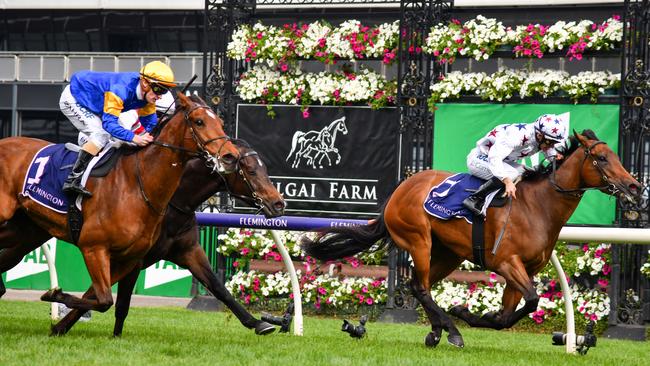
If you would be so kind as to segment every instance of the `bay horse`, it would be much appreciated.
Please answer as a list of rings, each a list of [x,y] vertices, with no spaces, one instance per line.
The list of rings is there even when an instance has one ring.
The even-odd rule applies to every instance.
[[[502,310],[481,316],[472,314],[463,306],[454,307],[449,311],[472,326],[499,329],[508,328],[537,308],[539,298],[531,279],[548,263],[561,229],[579,204],[584,191],[594,189],[635,202],[643,190],[641,184],[626,171],[616,154],[589,129],[581,134],[574,132],[571,146],[566,151],[556,170],[547,167],[527,176],[517,187],[517,197],[505,206],[489,208],[484,227],[485,267],[505,278],[506,285],[502,298]],[[464,347],[463,338],[453,322],[432,298],[430,291],[433,284],[445,278],[465,259],[478,263],[472,248],[472,226],[463,219],[442,220],[426,213],[423,204],[430,190],[452,174],[448,172],[429,170],[412,175],[398,186],[386,203],[379,217],[368,225],[357,227],[327,229],[315,241],[304,237],[301,244],[307,254],[321,260],[329,260],[350,256],[373,247],[380,240],[378,247],[395,245],[409,253],[413,261],[414,275],[410,283],[411,291],[424,308],[433,329],[425,338],[425,344],[433,348],[439,343],[443,330],[448,331],[448,343],[458,347]],[[491,253],[495,243],[502,230],[503,235],[495,255]],[[525,305],[516,310],[523,296]]]
[[[232,140],[238,148],[239,158],[235,172],[230,174],[216,174],[200,159],[191,159],[184,170],[180,183],[169,204],[164,218],[160,235],[139,266],[118,282],[118,290],[116,302],[114,336],[120,336],[128,313],[132,293],[140,271],[161,260],[167,260],[190,270],[193,276],[230,309],[245,327],[255,330],[256,334],[264,335],[272,332],[276,329],[270,324],[255,318],[234,299],[212,270],[208,259],[200,244],[195,212],[201,204],[218,192],[225,191],[254,207],[258,207],[267,217],[281,216],[284,212],[285,203],[281,195],[269,179],[266,167],[256,152],[244,140]],[[47,232],[41,230],[32,223],[34,230],[32,240],[28,243],[24,241],[15,254],[8,251],[0,252],[0,272],[4,271],[7,258],[22,257],[42,244],[49,236]],[[52,335],[62,335],[68,332],[84,312],[73,308],[58,324],[52,326]],[[10,232],[0,228],[0,237],[8,237]],[[92,286],[84,296],[89,297],[94,296]]]
[[[160,232],[164,212],[179,182],[185,165],[192,157],[201,156],[225,171],[233,171],[237,160],[238,151],[223,131],[223,123],[205,102],[192,101],[182,93],[178,93],[179,103],[174,116],[159,123],[154,132],[155,139],[154,143],[130,155],[121,157],[114,168],[105,177],[89,179],[86,186],[94,195],[82,202],[84,225],[76,244],[80,249],[92,282],[94,298],[81,298],[65,293],[60,289],[53,289],[44,294],[41,300],[62,303],[71,308],[104,312],[113,305],[111,286],[133,270],[153,245]],[[72,242],[65,214],[58,213],[42,206],[21,194],[23,181],[27,169],[35,153],[50,143],[42,140],[19,137],[12,137],[0,140],[0,227],[6,232],[0,235],[0,249],[9,250],[8,257],[16,263],[20,260],[12,249],[23,240],[31,240],[40,233],[34,230],[23,230],[22,226],[29,220],[49,235]],[[5,291],[2,283],[0,293]]]

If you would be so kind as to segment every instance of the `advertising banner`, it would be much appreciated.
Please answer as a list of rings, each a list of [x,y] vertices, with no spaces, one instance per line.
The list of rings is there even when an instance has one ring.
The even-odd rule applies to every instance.
[[[467,172],[466,159],[468,152],[475,147],[476,141],[483,137],[496,125],[507,123],[529,123],[535,121],[537,117],[545,113],[558,114],[570,112],[570,129],[580,132],[584,129],[592,129],[600,140],[605,141],[611,149],[618,152],[619,105],[605,105],[537,104],[481,104],[445,103],[437,105],[438,109],[435,113],[433,168],[457,172]],[[597,191],[588,191],[570,219],[568,224],[597,225],[612,225],[615,219],[616,199]],[[529,166],[536,165],[543,156],[539,153],[531,158],[526,158],[525,163]]]
[[[141,272],[134,293],[138,294],[162,296],[189,297],[191,288],[192,278],[190,272],[168,261],[160,261]],[[91,285],[90,277],[87,270],[81,253],[77,247],[69,243],[52,238],[47,243],[55,260],[59,285],[65,292],[85,292]],[[40,247],[27,254],[17,266],[1,275],[7,288],[20,289],[32,289],[45,290],[50,288],[50,280],[47,262]],[[117,292],[117,285],[113,285],[113,292]]]
[[[399,114],[396,108],[373,110],[368,107],[309,107],[309,117],[305,119],[299,106],[272,106],[275,117],[270,117],[266,106],[254,105],[238,105],[235,136],[250,142],[266,164],[271,179],[288,203],[286,213],[292,215],[367,218],[374,217],[397,184],[399,169],[401,136],[399,130]]]

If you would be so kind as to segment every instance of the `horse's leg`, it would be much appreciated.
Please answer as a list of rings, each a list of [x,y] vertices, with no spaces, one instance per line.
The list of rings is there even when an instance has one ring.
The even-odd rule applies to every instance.
[[[402,248],[407,248],[413,260],[415,272],[414,277],[410,283],[411,289],[414,295],[422,305],[430,321],[432,327],[432,331],[425,339],[426,346],[435,347],[439,343],[441,335],[441,329],[449,331],[450,324],[455,331],[448,336],[448,341],[452,344],[459,347],[463,346],[462,337],[448,317],[444,316],[444,311],[440,309],[431,296],[430,292],[431,286],[429,277],[432,245],[432,239],[429,233],[423,233],[421,229],[415,232],[399,233],[392,231],[391,236],[397,245]]]
[[[118,286],[117,297],[115,305],[115,321],[113,335],[117,337],[121,336],[123,329],[124,323],[129,311],[131,298],[140,272],[141,266],[137,266],[134,269],[118,282]]]
[[[51,336],[60,336],[66,334],[82,316],[86,312],[78,309],[70,309],[66,316],[57,323],[51,326]],[[94,299],[94,291],[92,287],[91,287],[83,294],[82,298],[89,299]]]
[[[93,288],[96,295],[95,299],[90,299],[80,298],[63,292],[58,288],[49,291],[42,296],[40,300],[47,301],[64,303],[67,307],[82,310],[95,310],[101,312],[107,311],[113,304],[113,300],[111,290],[111,285],[118,281],[133,269],[140,260],[130,260],[122,262],[114,262],[112,269],[108,251],[105,246],[80,247],[86,264],[87,269],[91,278]]]
[[[0,230],[0,241],[6,245],[14,245],[0,250],[0,273],[3,273],[16,266],[25,255],[39,247],[49,238],[49,234],[35,225],[23,215],[17,215],[9,221],[4,224]],[[4,283],[0,276],[0,299],[6,291]]]
[[[431,286],[436,283],[445,278],[459,266],[463,259],[434,239],[434,244],[432,250],[429,273],[429,281]],[[460,333],[453,322],[448,316],[437,304],[430,295],[430,290],[429,292],[429,296],[434,305],[434,308],[439,309],[439,315],[443,324],[447,326],[449,342],[454,345],[458,345],[462,346],[464,342]],[[430,334],[433,338],[436,334]],[[438,339],[440,338],[440,334],[438,334]]]
[[[268,334],[274,331],[275,327],[269,323],[259,320],[254,317],[238,302],[234,298],[228,291],[224,285],[218,279],[212,269],[205,253],[197,243],[186,249],[180,252],[170,252],[168,256],[169,260],[183,267],[188,268],[194,277],[200,282],[218,299],[226,305],[246,328],[255,329],[255,334],[262,335]]]
[[[480,316],[470,313],[465,307],[459,306],[450,309],[450,313],[464,320],[472,327],[481,327],[497,329],[509,328],[526,315],[537,309],[539,299],[532,282],[519,257],[515,256],[510,261],[500,264],[498,273],[506,279],[506,287],[503,294],[502,299],[503,310],[496,313],[488,313]],[[523,294],[526,301],[525,306],[515,312],[515,310]]]

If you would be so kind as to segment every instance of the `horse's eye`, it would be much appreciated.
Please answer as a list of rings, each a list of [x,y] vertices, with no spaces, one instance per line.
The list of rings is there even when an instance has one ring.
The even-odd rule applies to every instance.
[[[601,162],[607,162],[607,160],[606,156],[600,155],[599,154],[598,159]]]
[[[196,121],[195,119],[195,124],[199,126],[202,126],[204,123],[202,119],[197,119]]]
[[[255,170],[248,170],[247,173],[250,176],[256,176],[257,174]]]

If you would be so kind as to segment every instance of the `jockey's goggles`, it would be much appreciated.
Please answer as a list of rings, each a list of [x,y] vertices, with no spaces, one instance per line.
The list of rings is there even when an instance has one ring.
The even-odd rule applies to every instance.
[[[160,84],[150,82],[150,86],[152,91],[157,95],[162,95],[169,91],[168,90],[168,89]]]
[[[545,144],[548,146],[553,146],[561,142],[559,141],[545,137],[543,137],[540,143],[541,146],[541,144]]]

